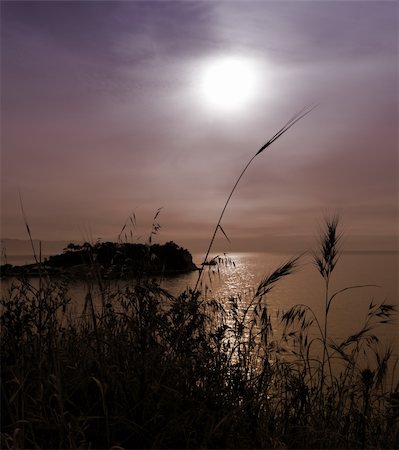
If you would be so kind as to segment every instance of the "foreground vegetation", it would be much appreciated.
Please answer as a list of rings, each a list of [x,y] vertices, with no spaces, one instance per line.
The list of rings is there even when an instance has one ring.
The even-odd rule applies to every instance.
[[[262,280],[255,294],[247,303],[234,296],[226,304],[204,299],[200,292],[187,290],[177,297],[172,296],[146,277],[112,294],[103,292],[102,305],[97,309],[93,303],[91,285],[87,285],[86,312],[81,317],[71,317],[67,285],[43,276],[37,290],[26,281],[12,287],[8,296],[1,300],[1,360],[2,448],[226,448],[397,448],[399,441],[399,389],[386,378],[392,351],[383,348],[374,332],[375,327],[393,320],[393,306],[371,302],[368,306],[367,318],[362,328],[348,338],[338,342],[329,338],[328,317],[340,292],[330,293],[329,283],[337,261],[339,237],[335,220],[326,225],[320,250],[314,257],[316,268],[325,281],[324,317],[316,317],[307,305],[296,305],[281,315],[279,339],[274,335],[267,305],[270,289],[296,269],[298,258],[288,261]]]
[[[315,266],[326,284],[323,296],[324,316],[319,318],[308,305],[296,305],[279,315],[278,336],[274,334],[268,308],[269,293],[278,282],[295,270],[299,258],[291,259],[263,279],[252,298],[243,300],[237,295],[224,302],[217,299],[206,300],[203,274],[215,260],[207,261],[218,231],[227,237],[220,223],[237,185],[252,162],[295,124],[313,110],[312,105],[296,114],[250,158],[234,184],[222,209],[194,288],[174,297],[160,287],[157,282],[137,273],[133,283],[112,293],[102,288],[102,273],[91,254],[89,260],[103,299],[98,309],[92,300],[93,280],[88,281],[84,315],[72,318],[67,284],[53,281],[40,266],[39,289],[33,288],[26,279],[12,287],[8,297],[1,299],[1,335],[2,341],[1,388],[2,418],[1,447],[6,448],[245,448],[399,448],[399,387],[388,374],[392,350],[382,346],[375,332],[378,325],[387,326],[393,319],[394,309],[392,305],[370,301],[363,326],[352,335],[338,342],[329,336],[329,317],[335,301],[343,292],[366,286],[347,287],[332,293],[330,283],[338,258],[339,237],[336,219],[327,221],[319,252],[314,255]],[[159,230],[157,210],[147,248],[151,249],[151,237]],[[24,215],[27,230],[34,248],[29,226]]]

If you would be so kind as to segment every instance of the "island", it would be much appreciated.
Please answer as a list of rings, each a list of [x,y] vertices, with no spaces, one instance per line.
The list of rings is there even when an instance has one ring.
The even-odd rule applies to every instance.
[[[164,244],[150,244],[102,242],[91,244],[86,242],[82,245],[71,243],[59,254],[48,257],[42,263],[38,263],[16,266],[9,264],[2,265],[0,269],[1,277],[30,276],[38,276],[44,273],[51,275],[68,276],[75,278],[84,278],[98,276],[114,279],[135,277],[149,275],[159,275],[172,276],[199,270],[193,261],[191,253],[171,241]]]

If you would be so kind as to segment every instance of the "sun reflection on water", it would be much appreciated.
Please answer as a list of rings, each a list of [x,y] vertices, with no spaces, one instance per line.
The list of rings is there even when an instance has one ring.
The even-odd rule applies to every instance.
[[[235,295],[245,296],[253,293],[256,282],[254,272],[251,268],[251,264],[245,254],[238,254],[229,256],[224,255],[216,259],[218,265],[214,266],[209,266],[204,278],[205,283],[208,287],[208,295],[217,298],[222,301],[227,299],[231,296],[237,296]]]

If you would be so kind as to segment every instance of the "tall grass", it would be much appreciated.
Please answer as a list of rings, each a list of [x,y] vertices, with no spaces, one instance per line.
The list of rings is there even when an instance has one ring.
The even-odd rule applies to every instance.
[[[296,123],[310,113],[317,105],[306,107],[297,113],[270,139],[253,155],[245,166],[236,180],[232,188],[222,209],[209,244],[204,260],[199,272],[196,284],[193,290],[197,290],[200,283],[203,272],[213,245],[214,241],[219,230],[221,231],[224,236],[228,239],[226,234],[221,225],[222,220],[231,198],[244,174],[256,157],[264,151],[274,142],[291,128]]]
[[[24,279],[12,285],[8,295],[1,298],[1,360],[2,448],[299,448],[397,448],[399,443],[399,385],[386,379],[393,350],[382,346],[376,333],[376,326],[388,326],[394,318],[394,307],[390,304],[370,302],[363,325],[355,333],[340,341],[332,339],[329,332],[329,318],[335,299],[344,292],[368,286],[350,286],[331,293],[330,282],[339,257],[340,236],[337,218],[326,221],[318,252],[314,254],[315,267],[324,281],[324,292],[320,295],[325,309],[321,318],[307,305],[299,304],[282,313],[279,322],[272,321],[268,308],[268,301],[275,286],[295,271],[300,258],[292,258],[264,277],[250,299],[244,303],[238,294],[223,302],[197,290],[205,269],[202,265],[195,287],[173,297],[155,281],[143,276],[112,292],[105,288],[93,254],[90,262],[101,293],[101,308],[95,309],[91,284],[88,284],[85,308],[90,314],[72,318],[67,284],[41,273],[38,289]],[[206,262],[218,231],[225,211],[242,176],[255,158],[313,108],[308,108],[297,114],[251,158],[236,181],[221,212],[205,257]],[[158,210],[154,218],[148,248],[159,229]],[[127,240],[126,222],[118,236]],[[128,219],[134,230],[135,215]],[[32,243],[30,230],[24,214],[25,223]],[[273,332],[275,327],[283,330],[282,334]]]
[[[318,317],[307,305],[297,305],[282,314],[279,322],[273,321],[268,311],[268,302],[275,286],[294,272],[299,258],[292,258],[263,279],[246,305],[236,296],[223,303],[215,299],[206,299],[200,292],[188,290],[175,297],[161,288],[156,281],[144,278],[114,292],[104,291],[103,307],[95,309],[91,298],[91,315],[71,318],[67,284],[45,278],[37,290],[26,280],[12,286],[9,295],[1,299],[1,319],[2,357],[1,372],[2,420],[1,448],[10,448],[166,448],[396,448],[399,436],[398,385],[388,383],[387,369],[391,361],[391,350],[382,348],[375,330],[376,325],[386,326],[393,318],[394,310],[391,305],[372,302],[366,307],[366,321],[357,332],[337,342],[329,334],[328,318],[335,299],[345,288],[333,293],[320,293],[325,306],[324,317]],[[320,277],[331,277],[338,258],[337,245],[329,245],[338,234],[336,221],[329,221],[315,260]],[[273,333],[278,326],[284,333]]]

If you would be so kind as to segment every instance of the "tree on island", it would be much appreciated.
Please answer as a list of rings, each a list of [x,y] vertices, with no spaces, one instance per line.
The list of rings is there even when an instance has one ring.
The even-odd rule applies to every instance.
[[[147,273],[151,274],[158,273],[181,273],[196,270],[190,252],[171,241],[164,244],[147,244],[117,243],[108,241],[91,244],[87,242],[82,245],[72,243],[68,244],[61,254],[50,256],[48,260],[49,267],[64,268],[70,268],[81,265],[89,265],[95,263],[101,270],[103,274],[110,275],[114,277],[125,275],[133,275],[139,273]]]

